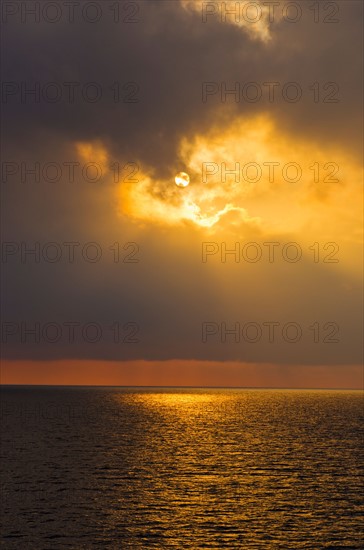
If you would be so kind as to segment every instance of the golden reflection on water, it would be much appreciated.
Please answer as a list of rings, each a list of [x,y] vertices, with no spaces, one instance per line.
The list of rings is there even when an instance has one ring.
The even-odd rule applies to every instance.
[[[8,466],[7,504],[5,526],[8,547],[17,527],[20,511],[27,525],[25,535],[33,538],[36,524],[38,545],[27,546],[27,537],[15,540],[15,547],[49,548],[49,536],[67,533],[56,542],[64,547],[85,549],[84,541],[93,539],[95,545],[126,550],[166,549],[201,550],[207,549],[280,550],[327,550],[335,548],[361,549],[362,520],[361,475],[364,465],[362,451],[362,396],[359,392],[304,391],[135,388],[77,389],[63,390],[41,389],[38,394],[9,390],[8,402],[21,406],[32,412],[32,430],[20,418],[5,417],[12,438],[5,439],[2,450]],[[81,405],[95,413],[69,420],[42,418],[33,423],[38,399],[54,403],[56,411],[67,404],[73,410]],[[48,518],[50,512],[58,521],[53,527]],[[47,479],[42,498],[35,497]],[[29,480],[29,464],[33,474]]]
[[[130,395],[130,403],[134,406],[138,407],[147,414],[157,415],[161,417],[170,417],[179,422],[188,424],[197,418],[202,419],[207,416],[214,415],[215,417],[217,411],[227,410],[236,403],[236,392],[223,391],[217,390],[201,392],[197,390],[189,392],[185,391],[176,390],[168,392],[164,391],[142,392]],[[125,403],[125,394],[115,396],[120,403]]]
[[[125,419],[133,419],[124,436],[128,442],[128,475],[119,492],[119,502],[137,497],[131,529],[135,529],[134,523],[144,526],[141,549],[149,546],[151,539],[160,548],[179,548],[194,550],[208,548],[279,549],[327,549],[334,540],[354,543],[359,526],[356,499],[358,488],[358,415],[360,396],[350,392],[277,390],[200,389],[155,388],[139,391],[121,391],[114,395]],[[115,511],[115,523],[122,521],[123,515]]]
[[[209,403],[216,403],[229,400],[229,396],[216,394],[178,393],[155,393],[151,394],[145,393],[147,394],[139,394],[138,399],[145,407],[169,407],[173,409],[178,408],[182,413],[187,411],[192,408]]]

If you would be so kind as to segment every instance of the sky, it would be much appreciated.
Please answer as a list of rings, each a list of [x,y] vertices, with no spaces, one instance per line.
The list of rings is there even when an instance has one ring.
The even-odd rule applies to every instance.
[[[2,384],[156,385],[340,388],[362,388],[362,161],[363,135],[362,2],[349,0],[315,4],[308,2],[208,2],[184,0],[105,2],[53,3],[42,9],[35,2],[2,4],[2,296]],[[177,187],[174,176],[182,171],[189,176],[189,186]]]

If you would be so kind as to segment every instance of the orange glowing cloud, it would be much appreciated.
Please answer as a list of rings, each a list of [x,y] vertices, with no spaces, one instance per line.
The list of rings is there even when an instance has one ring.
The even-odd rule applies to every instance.
[[[362,168],[345,150],[332,150],[327,146],[301,140],[280,132],[278,122],[265,114],[248,118],[235,117],[231,123],[214,125],[208,133],[182,137],[179,148],[178,163],[183,165],[190,178],[190,185],[182,189],[174,184],[174,173],[167,181],[154,178],[153,169],[145,167],[139,170],[137,181],[123,181],[118,190],[118,202],[120,214],[141,222],[168,225],[191,223],[207,228],[219,226],[219,230],[229,225],[247,224],[256,227],[265,234],[284,233],[326,232],[331,239],[336,235],[344,236],[358,243],[361,237],[361,196]]]

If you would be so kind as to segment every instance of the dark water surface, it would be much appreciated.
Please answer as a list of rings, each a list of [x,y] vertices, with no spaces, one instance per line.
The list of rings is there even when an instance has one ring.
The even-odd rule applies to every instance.
[[[83,388],[44,388],[4,387],[2,391],[2,458],[1,499],[2,547],[39,550],[64,548],[79,549],[98,548],[123,549],[165,548],[188,549],[228,548],[255,549],[364,549],[362,512],[363,470],[363,400],[361,392],[329,391]]]

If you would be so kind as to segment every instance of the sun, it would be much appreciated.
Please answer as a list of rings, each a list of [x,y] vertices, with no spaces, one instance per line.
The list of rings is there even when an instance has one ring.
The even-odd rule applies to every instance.
[[[175,177],[175,182],[178,187],[184,188],[188,186],[190,182],[190,178],[188,174],[184,172],[179,172]]]

